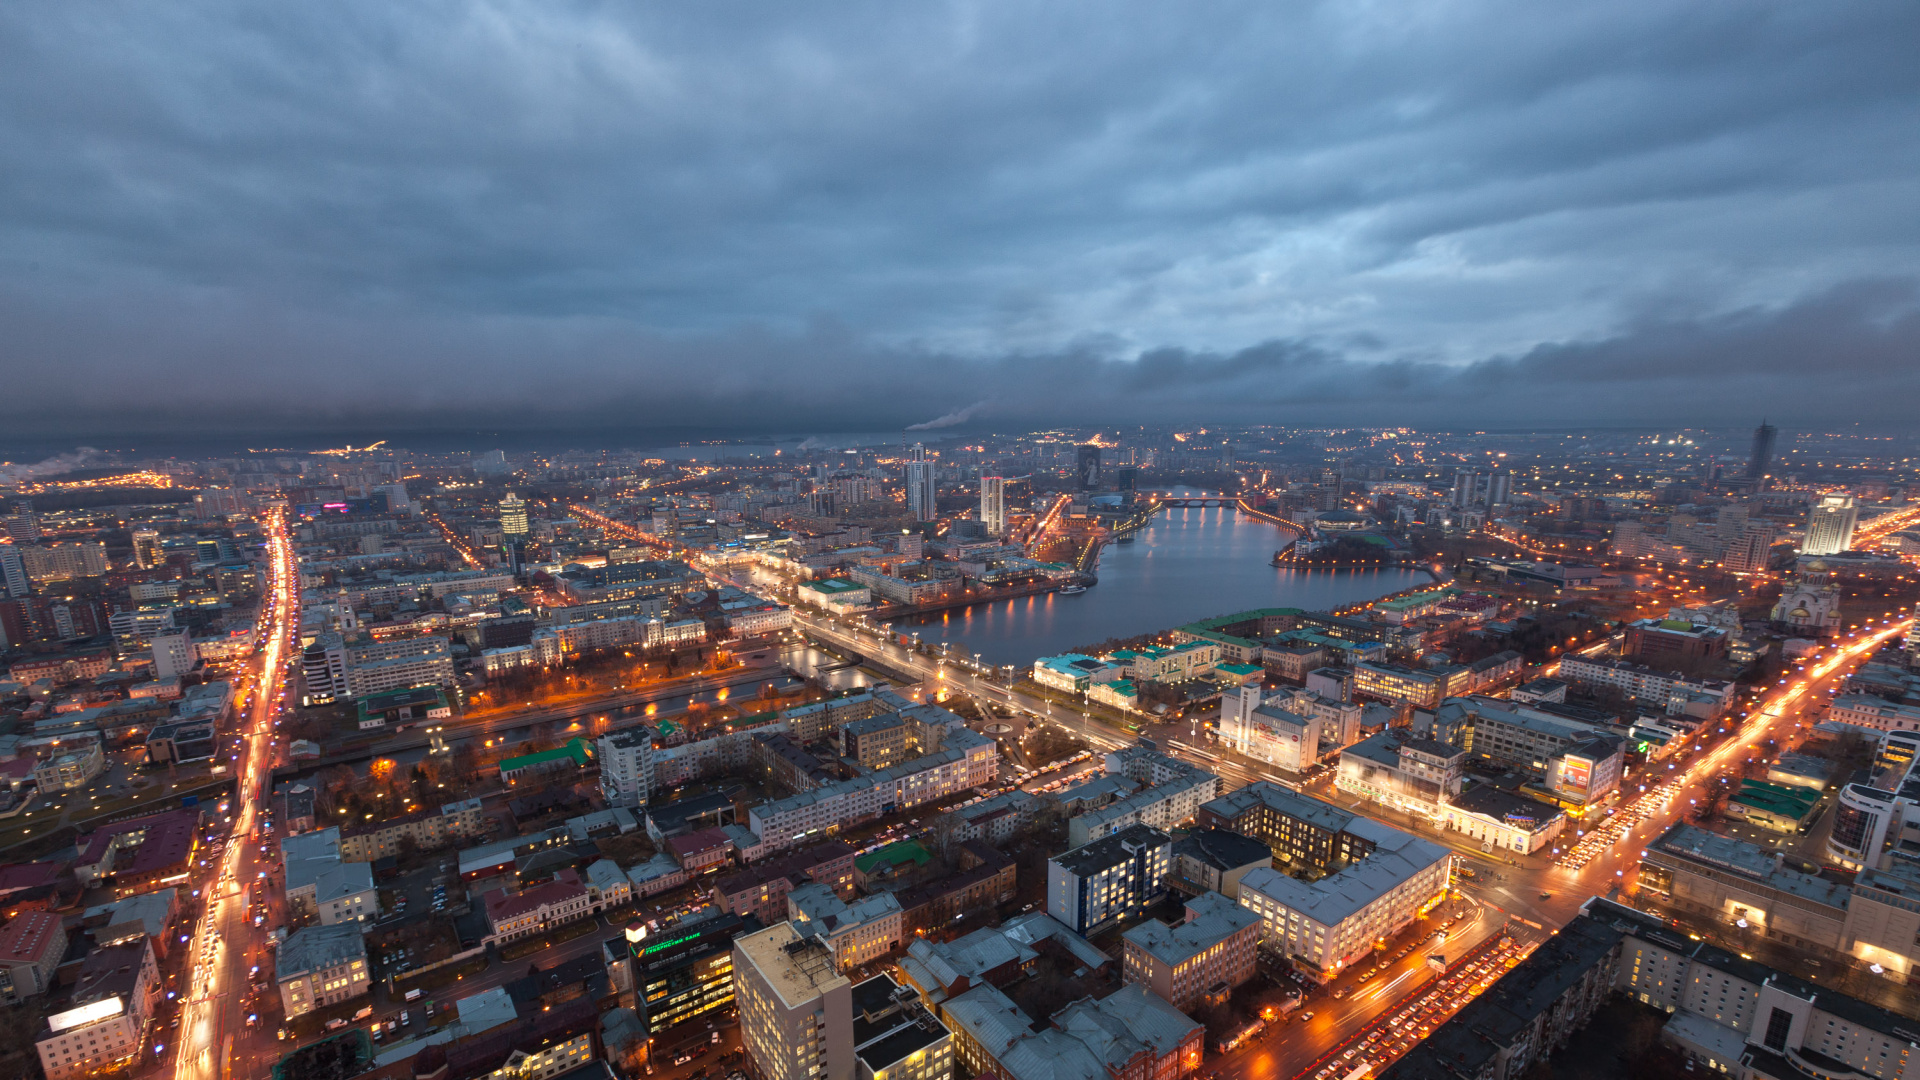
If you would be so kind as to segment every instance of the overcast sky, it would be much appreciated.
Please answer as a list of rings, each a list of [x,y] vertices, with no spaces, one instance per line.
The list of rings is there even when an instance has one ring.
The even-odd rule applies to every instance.
[[[165,427],[515,418],[538,424],[588,419],[852,431],[965,414],[975,424],[1173,420],[1485,423],[1843,421],[1910,424],[1920,393],[1920,4],[1893,2],[1215,3],[1199,0],[603,4],[407,2],[169,3],[31,3],[0,6],[0,395],[37,428],[123,417]]]

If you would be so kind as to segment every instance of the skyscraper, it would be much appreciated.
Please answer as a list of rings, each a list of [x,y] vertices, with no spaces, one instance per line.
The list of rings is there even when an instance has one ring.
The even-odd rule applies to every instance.
[[[980,518],[989,536],[998,538],[1006,535],[1006,511],[1005,478],[997,476],[983,476],[980,480]]]
[[[163,550],[159,532],[153,529],[141,529],[133,532],[132,537],[133,549],[137,565],[142,569],[152,569],[164,563]]]
[[[0,543],[0,596],[13,598],[28,596],[31,590],[30,582],[19,546],[12,543]]]
[[[0,518],[0,523],[10,538],[21,544],[36,544],[42,536],[37,519],[33,513],[31,500],[25,499],[18,499],[13,501],[10,514],[4,518]]]
[[[510,540],[525,538],[531,531],[526,503],[514,493],[509,493],[500,501],[499,510],[502,533]]]
[[[1076,446],[1076,490],[1087,491],[1095,490],[1100,483],[1101,463],[1101,447],[1096,444],[1084,444]]]
[[[1802,553],[1808,555],[1834,554],[1847,551],[1852,545],[1858,512],[1851,494],[1827,494],[1810,512]]]
[[[908,508],[915,521],[933,521],[937,513],[934,462],[929,460],[923,444],[915,444],[909,452],[905,479]]]
[[[1751,450],[1745,477],[1750,480],[1759,480],[1770,474],[1778,429],[1764,422],[1754,430]]]
[[[815,938],[802,938],[788,921],[762,931],[735,939],[733,951],[734,990],[743,1047],[760,1080],[854,1080],[856,1072],[852,983],[835,969],[831,952]]]

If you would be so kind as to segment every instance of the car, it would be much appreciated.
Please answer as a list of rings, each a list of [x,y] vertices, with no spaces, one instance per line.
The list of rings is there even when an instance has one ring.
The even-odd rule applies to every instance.
[[[411,1019],[409,1013],[405,1011],[402,1011],[399,1017],[399,1022],[400,1026],[405,1027],[410,1025]]]
[[[1315,1014],[1312,1010],[1298,1014],[1297,1019],[1302,1022],[1313,1020]]]

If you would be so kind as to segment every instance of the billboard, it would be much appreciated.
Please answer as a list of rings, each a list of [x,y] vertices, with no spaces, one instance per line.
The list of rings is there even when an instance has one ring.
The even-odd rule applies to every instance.
[[[61,1013],[50,1015],[47,1020],[51,1031],[57,1033],[119,1015],[125,1010],[120,997],[114,996]]]
[[[1585,792],[1588,788],[1591,778],[1592,762],[1588,759],[1571,756],[1562,759],[1560,769],[1560,780],[1563,787]]]

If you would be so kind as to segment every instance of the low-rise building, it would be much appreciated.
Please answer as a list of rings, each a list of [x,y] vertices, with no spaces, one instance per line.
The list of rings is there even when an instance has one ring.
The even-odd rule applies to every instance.
[[[341,827],[339,850],[341,860],[347,862],[370,862],[400,853],[403,841],[409,841],[420,850],[430,850],[479,835],[488,823],[479,799],[468,799],[431,809],[424,808],[387,820]]]
[[[1223,1003],[1230,991],[1253,977],[1261,918],[1218,892],[1206,892],[1187,901],[1184,921],[1174,925],[1147,919],[1124,933],[1124,972],[1127,982],[1141,984],[1183,1012],[1202,1004]]]
[[[1482,784],[1469,789],[1445,805],[1441,817],[1443,825],[1480,843],[1484,851],[1503,850],[1532,854],[1547,848],[1564,832],[1567,816],[1556,806],[1520,796],[1489,784]]]
[[[0,1000],[17,1003],[46,992],[52,985],[53,972],[65,955],[69,940],[60,915],[46,911],[22,911],[0,929]]]
[[[370,980],[363,937],[357,924],[309,926],[293,933],[275,949],[275,975],[286,1017],[294,1018],[316,1009],[367,994]]]
[[[802,936],[818,939],[827,947],[838,970],[848,972],[898,948],[903,938],[903,920],[901,904],[895,894],[883,893],[847,903],[828,886],[811,882],[791,890],[787,896],[790,921]]]
[[[1032,668],[1032,679],[1041,686],[1070,693],[1086,693],[1095,682],[1111,682],[1127,676],[1127,669],[1124,665],[1080,654],[1064,654],[1056,656],[1043,657],[1035,661]]]
[[[514,892],[503,888],[487,893],[484,898],[484,906],[490,929],[487,939],[488,943],[503,943],[531,936],[591,915],[594,908],[593,897],[576,872],[570,869],[561,869],[550,882]]]
[[[947,1080],[952,1074],[952,1044],[950,1031],[921,1004],[912,988],[899,985],[883,973],[852,986],[856,1080]]]
[[[1175,885],[1201,892],[1209,891],[1219,893],[1231,899],[1237,899],[1241,880],[1252,869],[1272,866],[1272,852],[1265,842],[1220,828],[1203,827],[1192,830],[1173,845]]]

